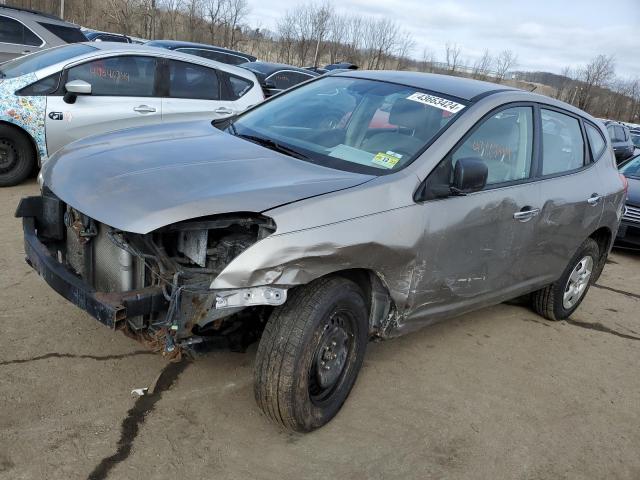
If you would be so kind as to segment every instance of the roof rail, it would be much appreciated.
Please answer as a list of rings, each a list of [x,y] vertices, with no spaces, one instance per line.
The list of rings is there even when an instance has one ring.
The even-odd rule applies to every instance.
[[[57,16],[52,14],[46,13],[31,9],[19,7],[0,4],[0,9],[8,9],[30,13],[39,15],[52,19],[61,21],[65,21],[64,20]]]

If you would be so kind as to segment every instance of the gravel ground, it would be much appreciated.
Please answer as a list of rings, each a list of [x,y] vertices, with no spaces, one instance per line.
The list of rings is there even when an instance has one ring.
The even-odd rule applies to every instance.
[[[12,215],[19,197],[37,192],[36,184],[0,189],[0,321],[0,479],[194,478],[241,479],[411,479],[443,478],[458,479],[640,479],[640,255],[615,250],[600,280],[570,321],[548,322],[522,306],[504,304],[460,317],[395,340],[370,344],[359,380],[341,412],[327,427],[308,435],[288,434],[268,422],[260,413],[253,400],[252,371],[256,345],[246,353],[214,352],[188,364],[169,364],[132,340],[112,332],[58,296],[24,263],[21,225]],[[151,386],[157,381],[154,394],[136,399],[130,395],[131,388]]]

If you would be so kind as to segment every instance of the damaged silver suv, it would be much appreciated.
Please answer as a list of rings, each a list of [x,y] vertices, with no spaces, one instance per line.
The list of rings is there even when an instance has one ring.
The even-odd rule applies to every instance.
[[[52,288],[106,325],[123,331],[174,358],[193,353],[222,338],[240,342],[261,336],[255,363],[255,397],[264,414],[290,430],[309,431],[325,424],[338,412],[353,386],[369,339],[394,337],[443,319],[528,294],[535,310],[552,321],[571,316],[601,272],[619,224],[625,192],[604,126],[587,114],[557,100],[502,86],[453,77],[413,73],[356,71],[317,78],[229,120],[167,124],[123,130],[71,143],[44,165],[42,195],[21,200],[16,215],[23,218],[26,260]]]

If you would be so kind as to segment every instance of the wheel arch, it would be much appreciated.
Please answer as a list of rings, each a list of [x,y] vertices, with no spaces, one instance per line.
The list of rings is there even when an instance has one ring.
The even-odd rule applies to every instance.
[[[35,140],[31,134],[25,129],[19,125],[16,124],[9,121],[4,120],[0,120],[0,125],[7,126],[11,128],[24,135],[28,140],[36,156],[36,162],[38,169],[41,165],[41,154],[37,144]]]
[[[611,249],[613,242],[613,233],[609,227],[603,226],[594,231],[589,237],[597,243],[600,253],[600,257],[593,273],[593,278],[592,283],[596,282],[600,276],[605,265],[607,257]]]
[[[352,281],[358,285],[364,294],[367,304],[369,320],[369,331],[371,335],[377,335],[383,333],[391,315],[396,311],[396,307],[391,295],[388,287],[381,276],[376,272],[370,269],[362,268],[354,268],[335,271],[324,276],[324,277],[335,276],[343,277]]]

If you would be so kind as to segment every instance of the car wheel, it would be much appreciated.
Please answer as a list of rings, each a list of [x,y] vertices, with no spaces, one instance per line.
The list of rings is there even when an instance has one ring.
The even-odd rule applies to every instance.
[[[560,320],[568,318],[578,307],[584,298],[590,286],[596,268],[599,262],[600,256],[599,247],[593,239],[588,238],[580,247],[569,263],[559,280],[532,294],[532,304],[535,311],[549,320]]]
[[[35,163],[35,152],[28,138],[23,134],[14,128],[4,125],[0,125],[0,187],[4,187],[16,185],[25,180],[33,170]]]
[[[366,303],[361,289],[352,281],[337,276],[318,280],[308,285],[296,288],[284,305],[274,310],[266,326],[258,348],[254,370],[254,390],[257,403],[263,412],[273,421],[290,430],[301,432],[308,432],[324,425],[335,416],[348,396],[362,364],[368,339],[368,319]]]

